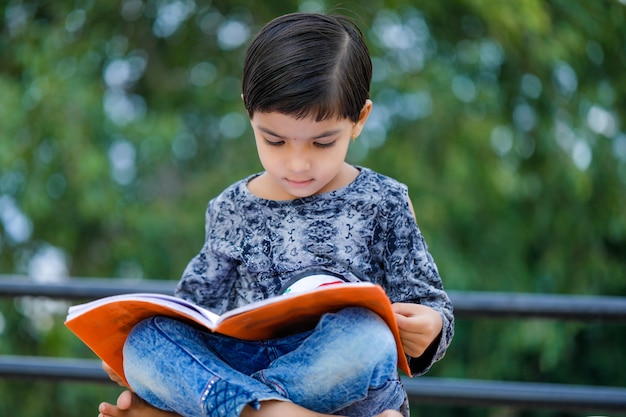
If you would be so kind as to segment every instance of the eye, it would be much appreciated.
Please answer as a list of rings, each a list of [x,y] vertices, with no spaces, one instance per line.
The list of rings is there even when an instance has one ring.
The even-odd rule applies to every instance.
[[[272,146],[280,146],[284,144],[285,142],[281,140],[274,141],[266,139],[265,137],[264,141],[267,145]]]
[[[314,142],[314,146],[320,148],[328,148],[334,146],[336,142],[336,140],[332,140],[334,141],[326,142]]]

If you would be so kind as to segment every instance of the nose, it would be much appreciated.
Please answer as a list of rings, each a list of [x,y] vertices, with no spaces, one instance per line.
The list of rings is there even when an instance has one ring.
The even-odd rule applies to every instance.
[[[293,149],[289,154],[287,158],[287,168],[293,172],[304,172],[310,169],[311,166],[310,159],[306,151],[301,149]]]

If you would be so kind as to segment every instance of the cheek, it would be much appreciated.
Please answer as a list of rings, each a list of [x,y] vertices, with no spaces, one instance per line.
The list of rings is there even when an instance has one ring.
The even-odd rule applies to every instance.
[[[333,153],[333,154],[330,158],[335,161],[338,162],[344,162],[347,156],[348,151],[349,147],[349,141],[344,142],[338,143],[336,148]]]
[[[267,152],[266,146],[258,140],[255,140],[255,144],[257,153],[260,159],[262,160],[268,158],[269,154],[269,152]]]
[[[279,158],[276,152],[273,152],[265,146],[258,146],[257,149],[258,156],[262,166],[267,171],[272,171],[278,164]]]

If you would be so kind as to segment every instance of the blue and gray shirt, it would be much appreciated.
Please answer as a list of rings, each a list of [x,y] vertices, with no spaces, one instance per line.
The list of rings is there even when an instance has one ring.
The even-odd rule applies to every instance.
[[[417,303],[431,307],[442,314],[444,326],[440,337],[421,358],[411,358],[410,364],[413,372],[420,375],[443,356],[453,336],[453,314],[450,300],[445,292],[436,266],[410,209],[407,187],[395,180],[359,166],[360,173],[354,181],[346,187],[327,193],[285,201],[265,200],[248,191],[247,184],[256,174],[233,184],[209,202],[206,214],[206,239],[200,252],[189,262],[177,287],[176,295],[221,314],[228,310],[279,294],[292,277],[308,269],[324,269],[343,276],[347,281],[368,281],[382,285],[392,302]]]

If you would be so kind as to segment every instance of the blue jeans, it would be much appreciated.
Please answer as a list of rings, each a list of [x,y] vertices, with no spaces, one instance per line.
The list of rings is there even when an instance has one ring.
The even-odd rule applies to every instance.
[[[408,405],[405,392],[397,373],[397,353],[394,338],[385,323],[375,314],[363,308],[346,308],[336,313],[324,315],[313,330],[277,339],[249,342],[201,330],[170,318],[157,316],[144,320],[133,329],[124,347],[124,364],[126,376],[133,391],[153,406],[187,416],[213,416],[238,417],[246,404],[258,409],[263,401],[272,400],[291,401],[316,412],[362,417],[375,415],[386,409],[402,410],[408,417]]]

